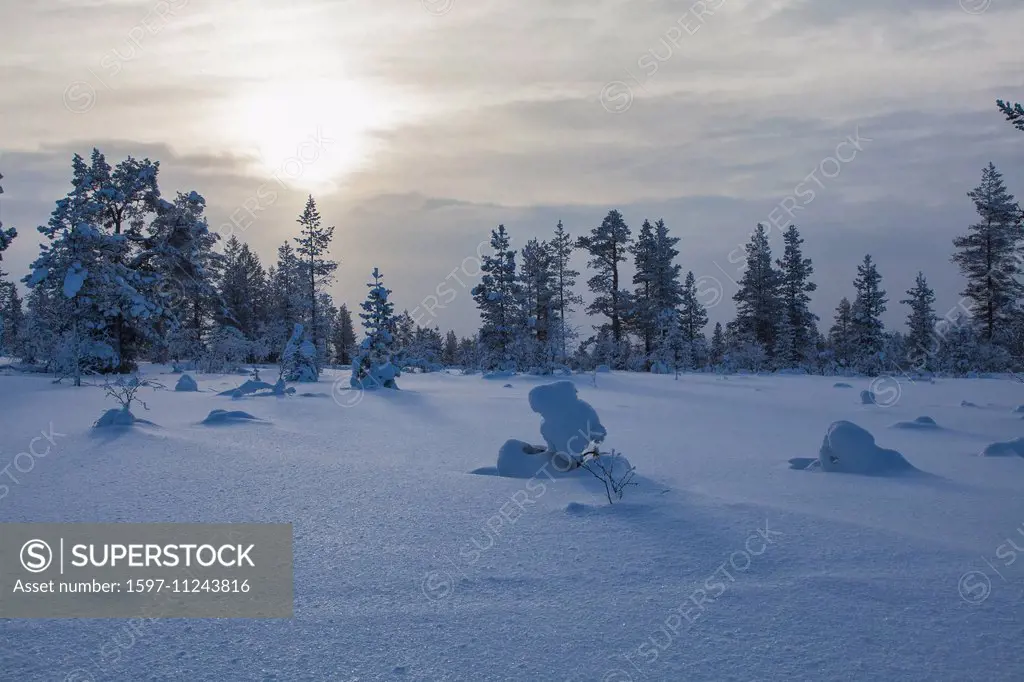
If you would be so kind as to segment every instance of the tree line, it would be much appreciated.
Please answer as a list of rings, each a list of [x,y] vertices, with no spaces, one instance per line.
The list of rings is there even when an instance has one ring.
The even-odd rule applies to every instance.
[[[960,302],[944,316],[936,314],[934,293],[922,272],[899,303],[907,307],[906,331],[887,330],[881,318],[891,303],[872,255],[864,255],[852,283],[852,297],[840,299],[831,324],[824,333],[810,307],[814,269],[795,224],[783,230],[781,256],[774,259],[766,228],[759,223],[745,246],[745,265],[734,300],[736,317],[706,334],[709,318],[692,270],[683,276],[677,244],[664,220],[644,221],[635,236],[619,211],[612,210],[586,234],[574,239],[560,221],[547,240],[531,239],[517,251],[504,224],[491,231],[489,253],[482,256],[480,280],[471,292],[480,315],[480,330],[470,338],[416,324],[409,312],[395,313],[381,273],[374,268],[360,316],[364,332],[360,343],[348,305],[336,305],[329,291],[339,264],[329,256],[335,227],[325,225],[312,195],[297,218],[297,235],[279,246],[275,263],[265,267],[251,247],[232,235],[218,249],[220,237],[208,228],[205,199],[194,190],[165,200],[158,185],[159,163],[130,157],[112,167],[95,148],[89,160],[74,155],[71,188],[39,231],[45,239],[24,281],[29,290],[25,302],[0,270],[0,352],[79,382],[83,373],[129,373],[144,358],[213,372],[295,356],[301,347],[314,376],[326,364],[366,366],[361,375],[373,375],[384,365],[432,370],[447,366],[494,371],[551,372],[600,366],[639,371],[798,369],[817,373],[927,371],[951,373],[1020,371],[1024,362],[1023,213],[994,164],[983,169],[980,185],[968,193],[979,217],[953,244],[952,258],[966,281]],[[589,303],[584,309],[571,259],[578,249],[587,256]],[[1024,106],[997,102],[1009,122],[1024,132]],[[18,232],[0,225],[0,259]],[[574,320],[581,311],[597,322],[588,334]],[[634,274],[627,282],[622,265],[631,260]]]

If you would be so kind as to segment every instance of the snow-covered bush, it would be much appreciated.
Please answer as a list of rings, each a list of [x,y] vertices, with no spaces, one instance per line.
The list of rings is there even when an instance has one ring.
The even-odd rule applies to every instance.
[[[281,376],[285,381],[316,383],[319,379],[319,373],[316,348],[304,331],[303,325],[296,324],[281,357]]]
[[[199,390],[198,385],[194,378],[187,374],[182,374],[179,378],[175,386],[175,391],[180,392],[195,392]]]
[[[243,364],[249,353],[250,344],[241,331],[232,326],[225,326],[217,329],[209,336],[206,350],[200,358],[200,366],[206,373],[218,373],[235,371]]]
[[[131,410],[133,403],[137,402],[142,405],[144,409],[148,410],[149,406],[138,397],[138,393],[143,387],[158,388],[165,388],[162,384],[142,377],[138,373],[130,376],[120,376],[115,379],[107,381],[103,386],[106,396],[115,400],[122,407],[108,410],[95,422],[94,427],[99,428],[114,426],[129,426],[141,421],[135,417]]]

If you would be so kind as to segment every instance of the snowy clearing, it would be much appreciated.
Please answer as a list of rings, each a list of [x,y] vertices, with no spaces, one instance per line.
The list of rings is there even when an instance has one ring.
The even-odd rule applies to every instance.
[[[132,408],[156,427],[92,430],[92,423],[112,405],[98,386],[73,389],[42,376],[0,375],[0,463],[10,475],[0,482],[0,522],[293,522],[296,614],[293,620],[35,620],[2,621],[3,680],[541,680],[576,681],[802,679],[1017,680],[1024,623],[1024,518],[1024,459],[976,456],[988,446],[1024,436],[1019,413],[1024,386],[1008,379],[955,379],[901,384],[899,399],[887,406],[858,404],[855,393],[834,390],[835,378],[808,376],[643,375],[609,372],[570,378],[608,432],[603,444],[622,452],[637,469],[639,484],[610,506],[600,482],[588,476],[510,478],[494,475],[499,450],[509,438],[542,445],[541,416],[530,408],[528,393],[551,378],[513,376],[496,383],[474,375],[403,374],[400,391],[351,392],[348,372],[326,372],[310,391],[339,400],[308,400],[295,396],[229,398],[239,375],[197,375],[202,392],[145,389],[139,396],[151,409]],[[927,475],[891,477],[806,473],[789,469],[790,458],[817,458],[830,425],[843,419],[859,426]],[[261,421],[214,429],[200,423],[215,410],[247,413]],[[891,427],[926,415],[942,426],[940,433]],[[146,366],[145,374],[173,386],[167,368]],[[972,396],[992,409],[962,409],[963,396]],[[849,379],[855,389],[868,390],[869,379]]]

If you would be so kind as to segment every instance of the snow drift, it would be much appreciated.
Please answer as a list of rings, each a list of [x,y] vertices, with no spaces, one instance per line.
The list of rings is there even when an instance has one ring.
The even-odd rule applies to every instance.
[[[1002,442],[995,442],[990,444],[984,448],[980,455],[986,457],[995,457],[1018,456],[1024,457],[1024,438],[1019,437],[1013,440]]]

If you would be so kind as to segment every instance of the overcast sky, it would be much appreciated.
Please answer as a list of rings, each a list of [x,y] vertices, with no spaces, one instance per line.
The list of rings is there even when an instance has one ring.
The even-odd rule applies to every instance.
[[[876,256],[890,299],[887,323],[902,325],[906,312],[898,302],[920,268],[937,288],[940,315],[956,305],[963,282],[949,259],[952,239],[973,220],[969,192],[990,160],[1002,170],[1011,192],[1024,196],[1024,136],[1003,120],[994,99],[1024,100],[1020,30],[1024,23],[1024,3],[1016,0],[520,0],[0,0],[0,170],[5,176],[0,218],[21,233],[4,260],[4,269],[20,278],[39,248],[36,230],[69,187],[71,154],[98,147],[112,164],[130,155],[161,161],[161,192],[197,190],[206,197],[211,225],[250,242],[269,266],[280,243],[293,236],[306,193],[313,192],[327,222],[337,226],[333,254],[341,261],[335,299],[357,305],[372,267],[380,267],[399,307],[413,309],[446,280],[460,293],[451,305],[417,319],[468,335],[478,324],[470,293],[478,244],[503,222],[520,248],[531,237],[546,237],[560,218],[575,236],[595,226],[610,208],[619,208],[635,232],[645,218],[663,218],[681,241],[679,263],[697,276],[714,322],[732,316],[739,249],[757,222],[799,225],[816,270],[815,308],[826,330],[840,296],[850,295],[856,266],[866,252]]]

